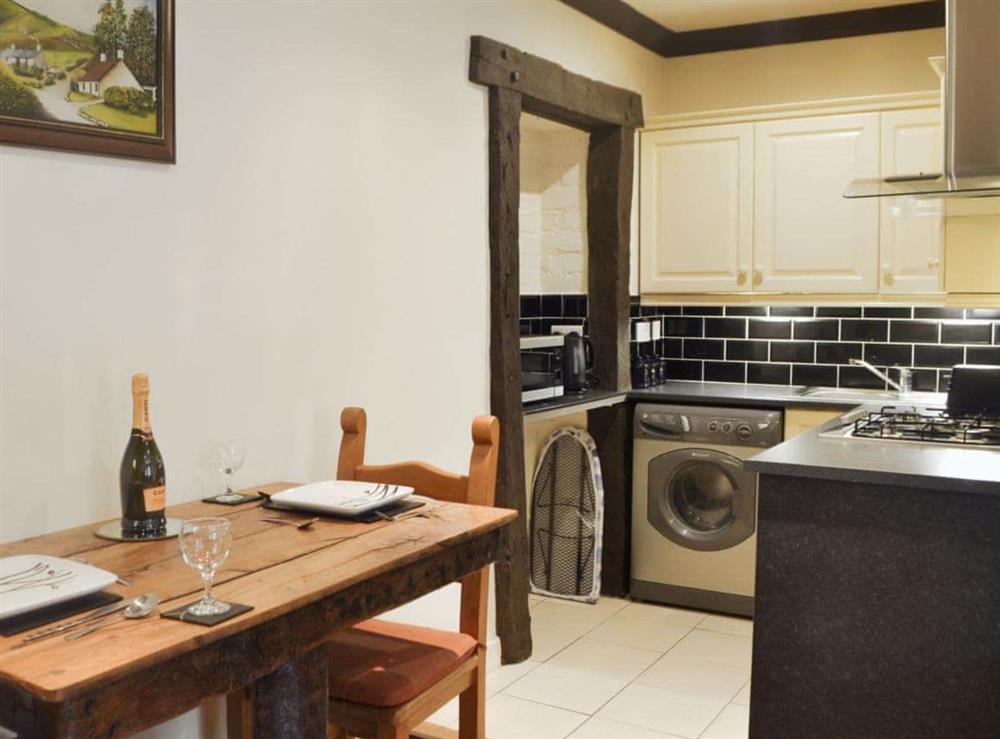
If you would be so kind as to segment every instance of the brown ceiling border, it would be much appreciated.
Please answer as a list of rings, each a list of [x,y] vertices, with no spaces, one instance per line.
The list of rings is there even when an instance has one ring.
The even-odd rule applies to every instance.
[[[896,5],[683,32],[674,32],[635,10],[623,0],[560,0],[566,4],[661,56],[668,58],[723,51],[940,27],[945,25],[944,0],[932,0]]]

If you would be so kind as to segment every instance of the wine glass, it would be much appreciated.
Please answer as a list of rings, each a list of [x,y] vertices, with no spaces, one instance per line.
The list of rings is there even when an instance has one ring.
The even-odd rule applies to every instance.
[[[239,493],[235,492],[233,488],[234,473],[243,465],[245,457],[245,447],[241,442],[231,441],[217,447],[212,454],[212,460],[218,470],[224,474],[226,489],[224,493],[216,496],[216,500],[223,503],[229,503],[241,501],[244,497]]]
[[[232,544],[232,532],[230,523],[226,518],[202,517],[183,521],[179,538],[182,556],[187,565],[198,570],[204,582],[204,592],[201,600],[187,608],[188,613],[195,616],[204,616],[222,614],[230,610],[231,605],[216,600],[212,590],[212,581],[217,570],[227,560]]]

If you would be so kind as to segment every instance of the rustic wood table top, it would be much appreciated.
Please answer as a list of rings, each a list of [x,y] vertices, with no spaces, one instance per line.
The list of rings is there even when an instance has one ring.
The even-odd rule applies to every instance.
[[[510,510],[430,501],[423,510],[428,516],[368,524],[322,518],[306,530],[261,521],[276,514],[256,503],[230,507],[194,501],[169,508],[169,517],[224,516],[232,522],[234,540],[230,556],[215,578],[217,598],[253,606],[253,610],[212,627],[156,617],[118,622],[74,642],[57,636],[23,646],[23,634],[0,639],[0,725],[32,735],[72,736],[127,735],[189,709],[209,697],[244,688],[321,644],[327,633],[406,602],[474,571],[501,556],[503,528],[517,515]],[[87,525],[0,546],[0,556],[31,553],[79,557],[132,581],[132,587],[114,586],[110,589],[130,598],[149,591],[160,594],[162,612],[198,599],[202,587],[198,573],[183,563],[176,538],[142,543],[108,541],[94,536],[95,525]],[[294,483],[273,483],[249,489],[275,493]],[[291,512],[278,515],[306,518]]]

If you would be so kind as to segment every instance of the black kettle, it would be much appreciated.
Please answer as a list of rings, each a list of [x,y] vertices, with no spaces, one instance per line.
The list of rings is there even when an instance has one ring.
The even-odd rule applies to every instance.
[[[587,389],[587,372],[593,368],[593,348],[590,340],[576,332],[566,333],[563,351],[563,384],[565,392],[579,392]]]

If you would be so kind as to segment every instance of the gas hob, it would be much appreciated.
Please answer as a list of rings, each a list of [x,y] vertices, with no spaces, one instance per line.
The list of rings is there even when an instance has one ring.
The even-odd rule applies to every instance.
[[[944,409],[907,406],[886,406],[877,411],[861,412],[844,420],[853,421],[840,428],[823,433],[822,436],[855,439],[933,444],[959,445],[977,448],[1000,449],[1000,416],[982,415],[954,415]]]

